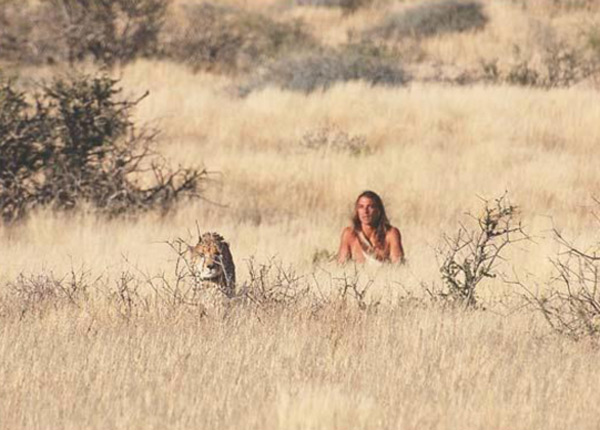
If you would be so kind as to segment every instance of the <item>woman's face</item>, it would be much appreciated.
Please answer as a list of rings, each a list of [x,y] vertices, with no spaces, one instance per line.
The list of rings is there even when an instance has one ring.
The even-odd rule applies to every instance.
[[[359,220],[364,225],[375,225],[379,217],[379,210],[376,206],[375,202],[371,198],[362,196],[357,202],[356,208]]]

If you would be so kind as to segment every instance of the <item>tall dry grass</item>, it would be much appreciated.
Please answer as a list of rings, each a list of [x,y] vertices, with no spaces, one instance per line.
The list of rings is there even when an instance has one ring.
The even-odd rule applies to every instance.
[[[568,345],[542,339],[542,331],[527,314],[508,319],[491,313],[449,313],[398,307],[371,315],[340,310],[316,319],[285,311],[260,319],[242,313],[226,321],[209,321],[185,314],[151,317],[131,324],[101,312],[90,314],[86,310],[56,311],[47,317],[3,324],[0,345],[4,362],[0,368],[5,396],[1,406],[4,428],[114,428],[257,428],[285,429],[360,428],[508,428],[596,428],[598,424],[595,364],[598,352],[583,345]]]
[[[549,230],[555,226],[583,247],[598,242],[594,197],[599,195],[600,184],[594,163],[599,138],[597,92],[585,87],[545,90],[500,85],[459,87],[416,83],[404,88],[376,88],[360,83],[338,84],[328,91],[306,95],[269,88],[238,99],[235,78],[193,73],[185,67],[162,62],[140,61],[115,72],[129,94],[151,93],[136,112],[137,120],[160,128],[160,150],[175,163],[203,165],[215,173],[204,200],[192,202],[165,217],[149,213],[134,219],[105,219],[84,211],[68,214],[39,211],[19,225],[0,228],[0,428],[346,428],[510,428],[598,428],[597,346],[554,336],[538,313],[523,305],[522,290],[499,279],[488,279],[479,292],[484,309],[468,312],[429,302],[424,287],[440,282],[434,248],[465,219],[465,212],[478,213],[481,197],[496,197],[507,190],[533,240],[512,248],[498,270],[521,277],[534,291],[549,291],[553,268],[549,260],[560,251]],[[192,240],[197,227],[218,231],[230,242],[240,283],[249,282],[248,259],[263,263],[274,257],[300,274],[301,284],[336,298],[319,312],[300,306],[261,308],[238,306],[230,312],[202,314],[190,306],[170,306],[142,284],[139,291],[150,300],[133,315],[122,315],[110,297],[122,271],[152,275],[172,272],[176,256],[164,242],[179,236]],[[353,275],[355,269],[312,260],[321,251],[334,252],[357,193],[369,187],[382,195],[393,224],[400,228],[409,261],[405,267],[380,269],[356,268],[362,286],[374,281],[367,293],[367,311],[336,297],[337,278]],[[524,37],[514,29],[533,20],[567,20],[547,7],[523,8],[513,2],[490,2],[496,18],[482,32],[421,42],[428,56],[474,64],[480,54],[503,55],[508,39]],[[25,308],[8,285],[21,274],[66,273],[72,268],[89,272],[90,279],[103,278],[79,300],[44,301],[34,309]],[[353,26],[366,28],[382,3],[343,17],[339,11],[310,8],[272,9],[257,1],[230,0],[233,5],[280,14],[281,19],[313,16],[330,43],[345,42],[341,32]],[[302,144],[306,134],[321,130],[340,130],[363,139],[369,150],[357,155],[342,148],[314,148]],[[50,77],[57,69],[20,70],[22,78]],[[402,9],[405,2],[389,6]]]
[[[442,233],[452,231],[465,212],[478,212],[480,204],[477,196],[494,197],[508,190],[514,203],[521,206],[525,224],[539,237],[553,224],[572,230],[574,235],[588,235],[595,227],[589,216],[599,185],[594,166],[588,162],[594,155],[599,133],[595,124],[600,114],[595,93],[580,89],[546,91],[499,86],[462,88],[414,85],[404,89],[380,89],[361,84],[340,85],[327,92],[308,96],[269,89],[240,100],[228,92],[227,82],[218,77],[191,74],[183,68],[167,64],[142,62],[123,71],[123,84],[133,95],[149,88],[151,96],[137,111],[139,120],[161,128],[162,152],[174,162],[202,165],[216,172],[206,198],[218,204],[201,201],[182,207],[179,212],[161,220],[151,214],[137,221],[106,221],[74,215],[76,221],[43,212],[16,229],[4,230],[4,236],[16,244],[4,253],[12,275],[27,267],[30,254],[43,262],[58,242],[68,244],[64,253],[107,261],[120,259],[122,252],[145,256],[140,259],[152,267],[163,258],[160,242],[194,229],[197,221],[203,230],[219,229],[230,241],[240,259],[259,253],[279,256],[302,267],[309,263],[314,251],[323,247],[335,251],[341,227],[346,224],[356,194],[369,187],[383,194],[393,222],[400,226],[413,267],[428,265],[430,274],[435,277],[436,267],[427,255]],[[347,131],[351,136],[364,136],[371,153],[360,157],[346,152],[307,149],[300,143],[304,134],[330,124]],[[544,274],[553,241],[542,238],[524,259]],[[118,231],[110,241],[106,235]],[[74,250],[81,244],[85,251]]]

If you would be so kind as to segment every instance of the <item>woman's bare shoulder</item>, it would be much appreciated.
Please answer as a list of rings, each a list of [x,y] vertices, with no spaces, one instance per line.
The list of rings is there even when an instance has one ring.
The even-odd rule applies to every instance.
[[[390,227],[386,233],[386,237],[389,238],[400,238],[401,235],[399,229],[393,226],[390,226]]]
[[[344,227],[342,231],[342,236],[345,237],[350,237],[354,236],[354,229],[350,226],[346,226],[348,227]]]

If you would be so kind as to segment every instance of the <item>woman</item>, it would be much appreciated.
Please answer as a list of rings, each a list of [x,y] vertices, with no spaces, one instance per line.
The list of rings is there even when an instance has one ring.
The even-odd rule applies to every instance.
[[[359,263],[372,262],[381,262],[402,263],[404,259],[404,252],[399,230],[395,227],[391,226],[387,217],[383,203],[380,197],[374,191],[365,191],[358,196],[355,205],[355,209],[351,227],[345,227],[342,233],[341,241],[337,260],[340,265],[351,259]]]

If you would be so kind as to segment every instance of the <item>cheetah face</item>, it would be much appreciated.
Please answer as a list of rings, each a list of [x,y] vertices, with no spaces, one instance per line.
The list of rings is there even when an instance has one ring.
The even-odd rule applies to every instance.
[[[190,255],[190,268],[196,281],[201,281],[200,284],[211,284],[219,289],[228,297],[233,297],[235,293],[236,278],[235,277],[235,266],[228,243],[218,233],[212,232],[202,234],[199,238],[197,245],[189,247]]]
[[[214,280],[221,276],[222,272],[221,252],[216,243],[205,243],[201,242],[195,246],[190,248],[192,268],[197,276],[202,280]]]

